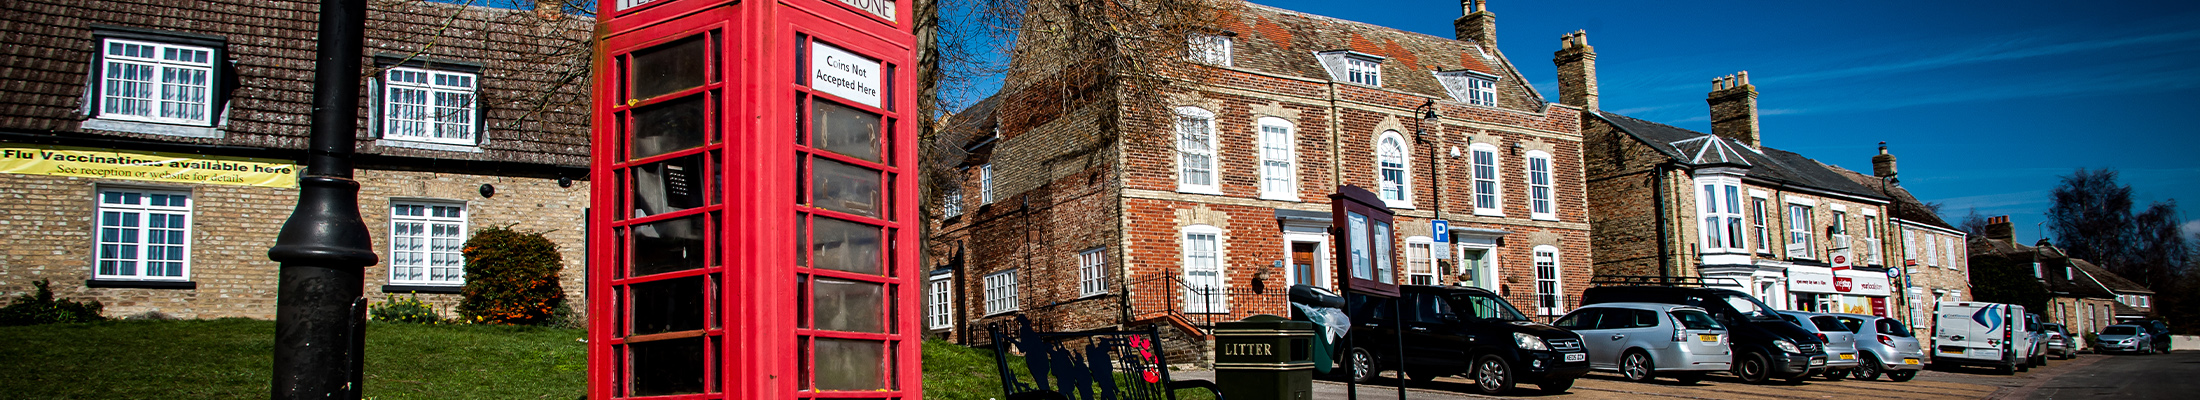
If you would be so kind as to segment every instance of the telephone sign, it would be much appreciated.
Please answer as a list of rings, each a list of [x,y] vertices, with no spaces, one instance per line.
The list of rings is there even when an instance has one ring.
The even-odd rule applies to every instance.
[[[589,399],[922,399],[916,289],[924,275],[917,266],[918,198],[915,148],[914,45],[905,0],[623,0],[601,3],[593,86],[592,198],[589,228]]]

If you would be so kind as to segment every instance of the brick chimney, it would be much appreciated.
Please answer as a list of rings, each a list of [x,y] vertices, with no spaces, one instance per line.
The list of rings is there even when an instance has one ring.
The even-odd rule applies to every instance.
[[[2009,216],[2003,215],[2001,216],[1989,217],[1984,232],[1987,239],[1998,241],[2014,245],[2014,229]]]
[[[1878,154],[1872,157],[1872,163],[1875,177],[1887,178],[1896,176],[1897,172],[1896,167],[1896,157],[1890,154],[1885,141],[1879,143]]]
[[[1713,134],[1732,139],[1753,147],[1761,147],[1757,101],[1758,93],[1750,83],[1747,71],[1742,71],[1737,74],[1724,76],[1713,80],[1714,88],[1707,97]]]
[[[1461,0],[1464,15],[1454,21],[1456,38],[1460,40],[1468,40],[1480,43],[1487,51],[1496,52],[1497,44],[1495,37],[1494,14],[1488,11],[1484,0]]]
[[[1595,111],[1599,108],[1597,79],[1595,66],[1596,54],[1591,46],[1587,44],[1585,31],[1577,31],[1562,36],[1561,50],[1554,53],[1554,63],[1556,67],[1562,104],[1578,106],[1590,111]]]

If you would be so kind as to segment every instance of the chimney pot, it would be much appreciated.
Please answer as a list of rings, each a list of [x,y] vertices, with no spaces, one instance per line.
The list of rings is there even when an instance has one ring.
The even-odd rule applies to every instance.
[[[1560,88],[1560,100],[1562,104],[1577,106],[1592,112],[1598,109],[1598,92],[1595,65],[1595,50],[1586,44],[1586,30],[1577,30],[1562,36],[1562,49],[1553,56]]]
[[[1888,177],[1892,177],[1897,175],[1896,162],[1896,157],[1890,154],[1885,142],[1879,142],[1878,154],[1872,157],[1872,161],[1874,172],[1874,176],[1883,178]]]
[[[1486,51],[1496,51],[1494,14],[1487,11],[1485,0],[1474,0],[1466,14],[1454,21],[1455,37],[1459,40],[1467,40],[1474,41],[1484,46]],[[1463,1],[1462,5],[1469,4]]]
[[[2014,228],[2007,215],[2003,215],[1990,218],[1984,233],[1987,239],[1999,241],[2013,245],[2014,232]]]
[[[1714,91],[1707,95],[1713,134],[1722,137],[1728,138],[1752,147],[1761,147],[1758,108],[1756,102],[1757,94],[1753,87],[1748,86],[1746,80],[1746,71],[1718,78]]]

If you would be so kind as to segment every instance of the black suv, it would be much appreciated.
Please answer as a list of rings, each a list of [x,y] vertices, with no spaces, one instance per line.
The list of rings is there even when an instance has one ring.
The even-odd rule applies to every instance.
[[[1654,286],[1598,286],[1585,289],[1582,305],[1623,302],[1643,302],[1686,305],[1703,308],[1728,328],[1733,356],[1732,373],[1750,383],[1763,383],[1773,378],[1799,381],[1812,374],[1826,370],[1827,355],[1822,341],[1810,331],[1780,317],[1776,310],[1753,297],[1735,290],[1700,287]]]
[[[1396,369],[1399,347],[1398,314],[1404,313],[1403,351],[1405,364],[1404,376],[1420,384],[1439,376],[1468,374],[1474,381],[1473,389],[1488,395],[1510,390],[1516,383],[1532,383],[1551,393],[1563,392],[1590,369],[1580,337],[1569,331],[1530,321],[1507,301],[1482,288],[1404,285],[1397,299],[1376,299],[1354,294],[1348,295],[1348,311],[1353,325],[1346,340],[1350,347],[1338,360],[1347,360],[1353,380],[1364,382],[1383,370]]]

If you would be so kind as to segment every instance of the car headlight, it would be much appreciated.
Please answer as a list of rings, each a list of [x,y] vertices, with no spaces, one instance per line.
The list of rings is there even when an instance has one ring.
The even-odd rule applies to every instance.
[[[1785,352],[1799,354],[1803,353],[1799,349],[1793,342],[1786,340],[1776,340],[1773,342],[1776,347]]]
[[[1519,348],[1524,350],[1545,351],[1551,350],[1549,348],[1540,337],[1520,332],[1513,332],[1516,344]]]

